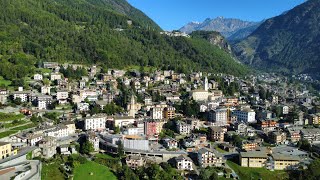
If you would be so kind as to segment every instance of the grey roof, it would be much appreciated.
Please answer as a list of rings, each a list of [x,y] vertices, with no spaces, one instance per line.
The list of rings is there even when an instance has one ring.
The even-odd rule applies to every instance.
[[[296,161],[300,161],[300,158],[297,156],[290,155],[278,154],[272,154],[273,159],[276,160],[285,160]]]
[[[241,157],[248,158],[268,158],[267,154],[265,153],[267,152],[261,151],[250,151],[246,152],[241,152],[240,155]]]

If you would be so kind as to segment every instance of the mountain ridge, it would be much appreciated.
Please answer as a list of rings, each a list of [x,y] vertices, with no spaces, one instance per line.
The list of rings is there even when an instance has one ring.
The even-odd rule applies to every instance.
[[[241,61],[256,68],[283,72],[292,74],[305,73],[320,74],[317,70],[320,66],[320,56],[316,53],[320,51],[320,19],[320,14],[318,10],[320,9],[320,1],[316,0],[309,0],[287,12],[273,18],[268,19],[257,28],[252,34],[242,41],[234,45],[233,49]]]
[[[215,31],[219,32],[224,36],[230,40],[238,40],[236,39],[231,39],[229,38],[240,30],[251,27],[253,29],[250,31],[254,31],[254,27],[257,27],[258,22],[245,21],[238,19],[234,18],[230,18],[218,17],[213,19],[207,18],[202,22],[200,23],[191,22],[187,24],[179,29],[182,32],[188,33],[189,34],[194,31],[200,30],[209,31]],[[234,38],[238,38],[242,35],[238,35],[238,36]],[[250,32],[247,32],[246,35],[250,34]],[[250,29],[246,30],[249,31]]]

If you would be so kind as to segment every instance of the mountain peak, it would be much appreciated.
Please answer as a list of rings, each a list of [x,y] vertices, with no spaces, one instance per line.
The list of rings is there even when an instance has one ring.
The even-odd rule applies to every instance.
[[[256,28],[250,28],[247,27],[255,27],[259,23],[253,22],[245,21],[238,19],[226,18],[222,16],[217,16],[219,17],[213,18],[215,19],[207,18],[201,23],[193,24],[188,23],[188,24],[179,29],[182,32],[188,33],[189,34],[194,31],[202,30],[207,31],[216,31],[221,33],[221,34],[227,38],[231,37],[233,35],[240,30],[247,28],[249,28],[244,34],[249,35]],[[249,29],[250,31],[248,32],[247,32]]]

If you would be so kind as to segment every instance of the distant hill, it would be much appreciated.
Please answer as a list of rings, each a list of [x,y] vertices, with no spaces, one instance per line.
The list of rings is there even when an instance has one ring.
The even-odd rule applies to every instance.
[[[200,22],[193,22],[189,23],[180,29],[181,32],[190,33],[194,31],[202,30],[207,31],[216,31],[221,33],[222,35],[231,40],[236,40],[240,38],[246,37],[248,35],[256,29],[259,23],[255,22],[251,22],[245,21],[238,19],[228,18],[218,17],[214,19],[207,18],[204,22],[198,23]]]
[[[124,68],[132,65],[143,66],[150,66],[162,69],[172,69],[179,72],[204,71],[227,73],[237,75],[242,75],[248,72],[245,66],[235,61],[231,55],[201,38],[170,37],[166,35],[161,35],[159,26],[141,12],[130,5],[124,0],[10,0],[0,0],[0,6],[6,8],[0,8],[0,75],[9,80],[19,79],[33,72],[36,65],[44,61],[71,62],[89,64],[95,63],[106,68]]]
[[[257,68],[272,71],[277,71],[290,73],[310,73],[319,75],[320,61],[320,10],[320,0],[309,0],[289,11],[284,13],[281,15],[267,20],[255,30],[252,34],[242,41],[236,44],[233,49],[239,58],[245,63]]]

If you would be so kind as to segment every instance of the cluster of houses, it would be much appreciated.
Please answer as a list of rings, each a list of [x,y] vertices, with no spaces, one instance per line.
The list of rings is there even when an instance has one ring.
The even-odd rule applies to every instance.
[[[132,168],[143,166],[148,162],[154,162],[173,161],[177,169],[182,170],[192,171],[199,167],[215,166],[224,167],[229,156],[238,157],[238,164],[245,167],[265,167],[272,170],[292,169],[307,165],[311,160],[309,153],[296,147],[297,142],[304,140],[310,143],[315,152],[320,150],[320,129],[316,126],[320,125],[320,115],[317,108],[318,103],[314,97],[303,87],[293,90],[285,78],[282,79],[276,76],[267,74],[242,78],[221,74],[205,74],[201,72],[195,72],[188,75],[171,71],[158,71],[143,75],[138,71],[127,72],[123,70],[110,70],[106,73],[101,73],[97,66],[87,67],[80,65],[68,65],[51,62],[45,62],[42,67],[53,70],[51,73],[38,73],[33,76],[33,85],[39,85],[40,89],[31,89],[25,90],[20,86],[17,91],[0,90],[0,103],[7,104],[9,98],[33,105],[28,109],[33,115],[42,116],[45,112],[54,111],[50,104],[66,105],[74,105],[73,109],[64,111],[68,116],[63,118],[59,124],[45,122],[31,131],[19,133],[6,138],[6,142],[11,143],[9,152],[0,154],[3,158],[25,146],[33,146],[38,147],[34,154],[46,158],[52,158],[56,153],[65,154],[77,153],[74,144],[79,138],[84,137],[93,144],[94,151],[116,153],[121,142],[127,155],[126,160],[127,165]],[[123,106],[124,112],[112,114],[100,113],[122,95],[119,82],[133,91]],[[75,69],[80,66],[86,69],[89,74],[76,81],[63,77],[59,70],[62,66],[70,66]],[[193,117],[186,117],[185,112],[176,109],[186,98],[194,101],[199,105],[197,111],[202,114],[201,118]],[[219,77],[226,84],[237,83],[238,89],[234,94],[227,96],[220,87],[220,83],[211,77]],[[100,112],[95,114],[90,113],[92,106],[99,107]],[[262,89],[269,91],[269,96],[263,95]],[[44,78],[50,79],[51,83],[44,84]],[[18,143],[22,147],[15,147]]]

